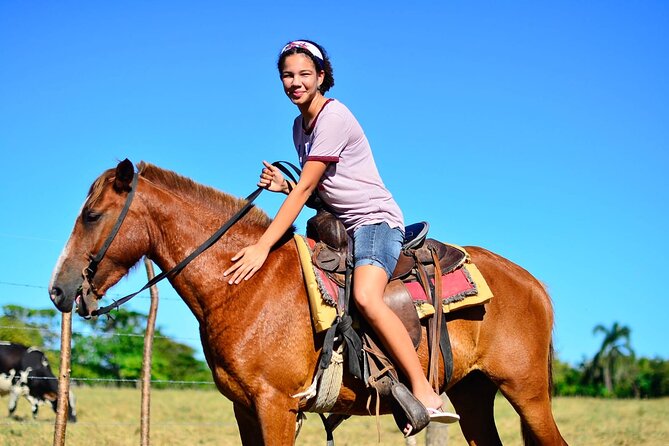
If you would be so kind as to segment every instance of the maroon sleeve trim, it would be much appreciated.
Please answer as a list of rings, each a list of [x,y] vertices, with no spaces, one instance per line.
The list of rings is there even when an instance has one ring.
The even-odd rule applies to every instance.
[[[307,161],[314,161],[331,162],[336,163],[339,161],[339,157],[335,156],[308,156],[306,160]]]

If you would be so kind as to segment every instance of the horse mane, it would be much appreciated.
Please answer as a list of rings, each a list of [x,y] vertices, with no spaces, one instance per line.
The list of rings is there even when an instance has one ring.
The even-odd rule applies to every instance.
[[[202,206],[221,214],[231,216],[245,205],[246,200],[237,198],[208,186],[203,185],[167,169],[163,169],[147,162],[141,161],[137,166],[138,174],[148,180],[191,202],[196,202]],[[91,186],[86,203],[86,207],[93,206],[100,197],[105,187],[114,180],[116,169],[112,168],[107,170],[100,175]],[[267,227],[271,221],[265,212],[254,206],[244,217],[245,222],[263,227]]]
[[[96,179],[90,187],[86,201],[83,208],[88,208],[93,207],[100,198],[104,190],[105,186],[113,181],[115,174],[115,169],[107,169]]]
[[[200,184],[186,177],[169,170],[164,169],[147,162],[141,161],[137,166],[139,175],[165,188],[173,193],[224,215],[232,215],[246,204],[245,200],[220,191],[212,187]],[[266,228],[271,221],[265,212],[254,206],[247,214],[245,220],[250,223],[259,225]]]

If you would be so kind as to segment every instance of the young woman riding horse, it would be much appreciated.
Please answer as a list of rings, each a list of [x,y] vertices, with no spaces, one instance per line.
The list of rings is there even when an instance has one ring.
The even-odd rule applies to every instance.
[[[292,397],[308,388],[318,367],[324,337],[314,335],[299,255],[290,230],[273,248],[259,271],[257,267],[222,277],[235,255],[263,238],[271,224],[268,216],[255,207],[244,214],[217,242],[167,279],[198,321],[204,353],[219,391],[232,401],[242,443],[246,446],[256,445],[279,446],[294,444],[298,412],[312,410],[309,402]],[[75,304],[80,316],[94,316],[105,293],[146,256],[166,272],[178,266],[244,209],[248,203],[165,169],[142,162],[136,167],[126,160],[101,174],[93,183],[55,268],[49,287],[50,298],[60,311],[71,312]],[[501,445],[494,418],[494,402],[499,391],[518,413],[525,444],[565,445],[551,412],[551,386],[553,309],[545,287],[525,269],[481,247],[465,247],[495,296],[486,304],[463,309],[445,315],[453,356],[453,374],[448,382],[441,367],[438,378],[440,391],[445,390],[461,418],[460,426],[468,445]],[[367,400],[370,392],[363,383],[345,371],[342,384],[330,414],[368,415]],[[290,50],[284,58],[314,70],[303,52]],[[427,336],[424,327],[418,353],[423,370],[428,366]],[[297,79],[295,85],[294,99],[299,103],[306,90]],[[270,171],[263,172],[275,180],[269,187],[286,186]],[[306,73],[293,68],[287,72],[304,77]],[[390,413],[390,407],[381,403],[381,413]],[[318,81],[319,73],[308,73]],[[298,195],[291,193],[286,202]],[[244,279],[255,269],[251,279]],[[268,176],[260,182],[267,185]]]
[[[382,181],[375,164],[369,143],[361,127],[351,112],[339,101],[325,98],[324,94],[334,85],[331,63],[324,49],[314,42],[301,40],[288,43],[279,55],[278,68],[285,93],[301,112],[293,124],[293,136],[303,173],[291,189],[278,168],[265,162],[258,185],[272,191],[287,193],[287,197],[273,221],[258,241],[238,252],[232,259],[235,263],[224,273],[230,276],[229,284],[235,284],[252,277],[263,265],[271,249],[292,225],[312,193],[317,190],[321,198],[345,226],[354,243],[353,298],[358,309],[380,338],[410,382],[413,394],[427,409],[432,420],[450,423],[460,418],[456,415],[441,411],[442,401],[427,380],[409,335],[399,318],[383,301],[383,293],[396,265],[403,240],[404,221],[400,209]]]

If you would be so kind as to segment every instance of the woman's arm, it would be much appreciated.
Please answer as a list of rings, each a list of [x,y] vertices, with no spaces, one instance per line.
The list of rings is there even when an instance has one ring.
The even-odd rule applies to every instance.
[[[229,280],[229,284],[237,284],[242,280],[248,280],[264,263],[272,246],[282,237],[294,222],[310,196],[316,188],[327,166],[326,162],[316,161],[307,161],[304,166],[299,181],[288,195],[277,213],[275,218],[257,242],[240,250],[232,259],[233,265],[224,272],[224,276],[233,275]]]

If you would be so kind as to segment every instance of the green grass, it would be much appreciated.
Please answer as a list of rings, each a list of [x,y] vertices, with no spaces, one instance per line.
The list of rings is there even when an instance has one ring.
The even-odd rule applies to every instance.
[[[587,398],[556,398],[553,403],[556,420],[566,440],[573,445],[653,445],[669,444],[669,399],[647,400],[607,400]],[[151,410],[151,445],[239,445],[240,441],[230,402],[213,390],[178,390],[153,390]],[[139,390],[133,389],[76,388],[78,422],[67,426],[66,445],[138,445],[140,440],[140,426],[139,419],[140,397]],[[0,419],[0,444],[10,446],[52,444],[55,415],[48,406],[42,406],[37,421],[33,421],[26,400],[21,400],[15,418]],[[378,440],[375,417],[355,417],[343,423],[334,433],[337,446],[393,445],[404,446],[404,440],[397,430],[391,416],[382,416],[380,420],[380,444]],[[505,400],[499,397],[496,406],[496,417],[499,432],[505,445],[521,445],[518,417]],[[325,436],[318,414],[307,414],[307,418],[296,444],[300,446],[325,444]],[[466,444],[457,425],[448,427],[449,445]],[[417,445],[425,445],[424,432],[417,436]]]

